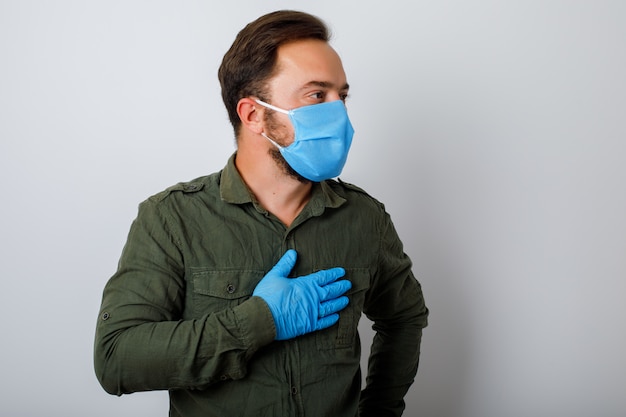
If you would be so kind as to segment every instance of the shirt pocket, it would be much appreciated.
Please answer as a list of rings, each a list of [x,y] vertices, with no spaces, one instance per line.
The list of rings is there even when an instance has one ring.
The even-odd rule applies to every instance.
[[[345,268],[346,272],[345,279],[349,280],[352,284],[351,289],[345,295],[349,297],[349,302],[348,306],[339,312],[339,321],[334,325],[326,329],[317,332],[316,337],[316,341],[318,349],[323,350],[345,348],[354,348],[357,335],[358,323],[362,314],[366,291],[370,288],[370,273],[368,268]]]
[[[192,310],[195,317],[199,317],[237,306],[251,297],[255,287],[265,274],[263,271],[253,270],[236,270],[232,269],[224,270],[220,270],[200,268],[194,268],[191,272],[192,294]],[[185,309],[188,310],[190,306]]]

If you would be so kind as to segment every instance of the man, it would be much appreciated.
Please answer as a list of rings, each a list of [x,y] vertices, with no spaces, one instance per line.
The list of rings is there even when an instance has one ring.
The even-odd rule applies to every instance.
[[[237,137],[237,150],[222,171],[187,183],[180,183],[142,203],[131,230],[116,273],[106,285],[95,340],[95,370],[104,390],[117,395],[138,391],[168,389],[170,396],[170,416],[397,416],[403,414],[403,398],[416,375],[422,328],[426,326],[427,314],[420,287],[410,270],[411,266],[384,206],[355,186],[331,179],[338,175],[345,163],[353,132],[344,103],[348,93],[348,85],[340,58],[330,45],[327,29],[318,18],[301,12],[281,11],[265,15],[243,28],[218,69],[223,98]],[[366,388],[361,392],[360,347],[357,326],[362,311],[373,321],[376,333],[370,354]]]

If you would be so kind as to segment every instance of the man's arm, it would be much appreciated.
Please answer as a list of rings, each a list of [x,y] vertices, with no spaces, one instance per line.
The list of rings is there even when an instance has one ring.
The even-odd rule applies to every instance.
[[[96,330],[94,360],[97,377],[106,391],[117,395],[138,391],[179,388],[203,388],[220,380],[241,378],[245,375],[247,362],[258,349],[274,340],[276,334],[272,315],[266,303],[260,297],[253,297],[238,306],[192,320],[182,320],[185,298],[184,267],[176,236],[168,228],[167,220],[161,215],[155,204],[149,202],[141,205],[139,213],[131,228],[116,274],[110,279],[105,288]]]
[[[401,416],[405,407],[404,398],[415,377],[418,368],[422,330],[427,324],[428,310],[425,305],[421,287],[411,272],[411,261],[403,251],[402,245],[390,219],[386,215],[386,223],[382,235],[379,262],[379,266],[373,286],[368,292],[364,312],[374,323],[373,328],[376,332],[373,341],[368,366],[365,389],[361,392],[360,409],[360,417],[373,416],[379,417],[388,416]]]

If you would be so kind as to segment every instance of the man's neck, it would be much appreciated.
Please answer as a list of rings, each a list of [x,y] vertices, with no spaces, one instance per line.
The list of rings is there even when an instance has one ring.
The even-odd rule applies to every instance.
[[[304,183],[290,176],[279,168],[269,155],[259,161],[258,157],[254,160],[244,152],[238,152],[236,157],[235,164],[242,178],[257,200],[266,210],[274,215],[284,224],[289,227],[307,204],[311,197],[312,183],[308,182]]]

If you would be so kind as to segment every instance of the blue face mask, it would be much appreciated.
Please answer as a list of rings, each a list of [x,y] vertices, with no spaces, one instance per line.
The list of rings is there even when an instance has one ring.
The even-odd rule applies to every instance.
[[[354,131],[347,114],[345,104],[340,100],[301,107],[291,110],[285,110],[256,99],[259,104],[271,109],[288,115],[293,126],[295,134],[294,142],[288,146],[284,147],[278,144],[264,133],[261,134],[277,147],[287,162],[298,174],[311,181],[318,182],[338,176],[344,167],[351,144]]]

